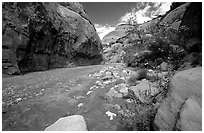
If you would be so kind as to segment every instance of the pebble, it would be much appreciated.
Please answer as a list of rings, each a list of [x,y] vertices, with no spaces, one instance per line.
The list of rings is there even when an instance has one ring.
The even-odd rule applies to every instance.
[[[88,95],[94,91],[88,91],[87,94]]]
[[[17,101],[17,102],[22,100],[22,98],[19,98],[15,100]]]
[[[93,86],[89,89],[91,90],[95,88],[98,88],[98,86]]]
[[[82,104],[84,103],[80,103],[76,106],[79,108],[84,105]]]
[[[116,115],[116,114],[109,111],[108,110],[105,114],[110,117],[110,120],[113,120],[113,117],[117,116]]]
[[[133,100],[131,99],[127,99],[126,102],[131,103],[133,103]]]

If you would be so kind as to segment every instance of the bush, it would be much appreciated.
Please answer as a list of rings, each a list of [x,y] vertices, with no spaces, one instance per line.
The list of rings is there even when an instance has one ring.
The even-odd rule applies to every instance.
[[[178,64],[179,65],[181,60],[184,56],[186,53],[184,49],[182,48],[184,43],[184,41],[179,37],[180,33],[180,31],[169,27],[169,26],[165,24],[159,24],[161,25],[157,25],[150,27],[146,30],[142,30],[136,26],[132,29],[128,31],[127,35],[130,36],[134,36],[131,34],[135,34],[136,38],[132,38],[130,39],[131,45],[125,49],[126,53],[124,57],[124,62],[125,62],[127,66],[132,67],[153,68],[154,68],[164,61],[169,63],[170,64],[174,65],[174,68],[178,68]],[[144,51],[150,51],[148,52],[142,52]]]
[[[147,77],[148,70],[146,69],[141,69],[139,70],[138,70],[129,77],[131,78],[128,78],[127,83],[128,85],[133,86],[137,85],[138,82],[136,81],[144,79]]]
[[[123,108],[130,111],[130,114],[135,114],[131,116],[129,116],[121,115],[120,124],[121,124],[120,126],[124,128],[126,130],[146,131],[150,131],[154,130],[153,127],[153,123],[156,112],[157,109],[154,107],[153,103],[142,103],[136,96],[133,91],[129,90],[129,94],[126,98],[132,99],[134,101],[130,104],[126,104],[125,108],[124,106]]]

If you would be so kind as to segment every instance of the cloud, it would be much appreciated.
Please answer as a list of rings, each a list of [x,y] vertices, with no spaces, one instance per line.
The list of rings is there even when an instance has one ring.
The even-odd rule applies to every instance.
[[[138,6],[134,8],[129,12],[128,12],[123,16],[120,18],[120,23],[127,23],[130,18],[134,19],[136,22],[140,24],[148,21],[151,20],[151,19],[156,17],[156,16],[165,14],[170,8],[171,4],[171,2],[143,2],[139,4],[136,5]]]
[[[104,25],[98,24],[94,24],[95,27],[98,34],[101,40],[106,34],[108,34],[110,32],[115,30],[115,27],[113,26],[107,25],[109,24]]]

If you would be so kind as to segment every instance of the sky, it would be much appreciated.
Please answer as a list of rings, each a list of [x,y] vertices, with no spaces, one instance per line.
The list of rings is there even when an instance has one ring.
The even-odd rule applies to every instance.
[[[166,13],[170,8],[171,2],[80,2],[89,17],[91,22],[94,24],[98,34],[101,39],[108,33],[114,30],[117,25],[123,23],[127,23],[127,22],[130,17],[134,17],[136,21],[140,24],[148,21],[154,18],[158,15],[161,15]]]

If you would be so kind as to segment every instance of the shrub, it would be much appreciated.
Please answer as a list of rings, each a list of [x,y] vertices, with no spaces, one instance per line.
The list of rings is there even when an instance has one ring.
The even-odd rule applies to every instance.
[[[130,104],[126,104],[125,108],[124,106],[123,108],[130,111],[130,114],[135,114],[131,116],[121,115],[121,117],[120,126],[126,129],[127,130],[147,131],[155,130],[153,128],[153,121],[156,113],[156,109],[153,104],[154,103],[142,103],[136,96],[133,91],[129,90],[129,93],[127,97],[124,98],[128,98],[133,100],[134,101]]]
[[[146,69],[139,69],[141,70],[137,70],[135,73],[131,74],[130,79],[129,77],[127,81],[128,85],[133,86],[137,84],[138,82],[136,81],[141,80],[147,77],[147,74],[148,70]]]
[[[183,50],[184,42],[182,39],[179,35],[181,34],[180,31],[169,27],[170,26],[164,23],[162,24],[157,24],[152,26],[145,30],[140,30],[142,29],[137,27],[139,26],[137,25],[132,29],[127,32],[128,37],[129,36],[138,36],[130,39],[131,45],[125,49],[126,53],[124,56],[124,62],[125,62],[127,66],[132,67],[153,68],[154,68],[164,61],[169,63],[170,64],[174,65],[174,68],[178,68],[178,65],[180,65],[181,60],[184,56],[186,53],[184,49]],[[142,52],[144,51],[150,51],[148,52]]]

